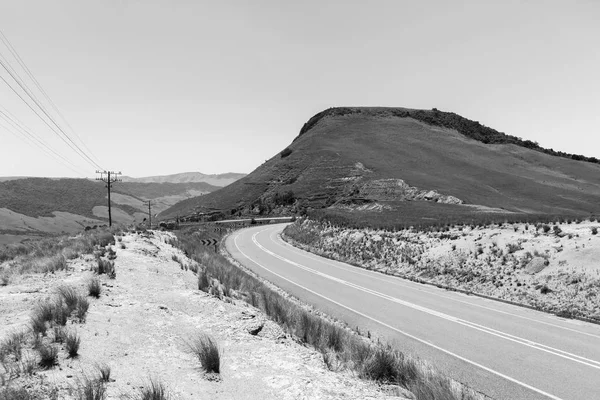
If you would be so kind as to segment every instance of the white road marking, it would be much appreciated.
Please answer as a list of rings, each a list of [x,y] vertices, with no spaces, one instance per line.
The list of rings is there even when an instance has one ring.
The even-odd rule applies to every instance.
[[[523,338],[516,336],[481,325],[462,319],[412,303],[400,299],[329,275],[295,262],[279,255],[267,249],[256,240],[257,232],[252,237],[253,243],[266,253],[287,263],[295,266],[308,272],[353,288],[358,290],[419,311],[465,326],[511,341],[542,351],[592,367],[600,370],[600,362],[557,349]]]
[[[384,282],[393,284],[397,286],[408,288],[412,290],[423,290],[430,294],[457,302],[500,313],[542,324],[600,339],[600,335],[594,334],[536,319],[489,307],[443,295],[431,290],[418,289],[410,285],[403,282],[403,278],[391,275],[386,276],[393,279],[389,280],[378,276],[379,272],[363,269],[364,273],[357,271],[358,267],[338,265],[324,258],[304,250],[297,248],[283,240],[277,241],[273,239],[273,231],[270,236],[272,242],[284,248],[288,248],[289,250],[338,269],[356,274],[356,275],[365,276]],[[335,262],[343,264],[340,260]]]
[[[330,302],[372,321],[388,328],[414,340],[436,349],[455,358],[484,370],[521,386],[542,395],[554,400],[564,400],[558,397],[497,371],[445,349],[426,341],[383,322],[349,307],[299,284],[277,273],[254,260],[242,251],[238,245],[237,241],[239,233],[234,236],[234,245],[241,254],[253,263],[280,278]],[[256,238],[253,235],[253,240]]]

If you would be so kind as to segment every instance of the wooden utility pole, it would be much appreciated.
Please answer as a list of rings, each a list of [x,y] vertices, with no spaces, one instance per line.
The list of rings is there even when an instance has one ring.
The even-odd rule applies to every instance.
[[[150,230],[152,226],[151,223],[151,200],[149,200],[147,201],[148,205],[148,218],[149,222],[148,226]]]
[[[100,177],[95,179],[100,180],[106,183],[106,186],[108,190],[108,206],[109,226],[112,226],[111,203],[111,187],[113,183],[123,181],[117,177],[122,174],[120,172],[108,171],[95,171],[100,174]]]

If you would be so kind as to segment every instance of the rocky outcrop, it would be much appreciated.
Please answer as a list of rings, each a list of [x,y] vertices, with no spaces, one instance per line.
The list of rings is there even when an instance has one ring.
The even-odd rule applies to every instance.
[[[358,188],[357,195],[370,200],[385,201],[427,201],[448,204],[463,204],[463,201],[453,196],[441,194],[433,190],[422,190],[416,187],[411,186],[401,179],[380,179],[367,182]]]

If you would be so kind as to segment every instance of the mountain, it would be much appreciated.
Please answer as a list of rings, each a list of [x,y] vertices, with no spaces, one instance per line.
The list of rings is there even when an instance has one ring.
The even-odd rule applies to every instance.
[[[180,183],[203,182],[215,186],[223,187],[228,185],[245,176],[247,174],[237,173],[233,173],[215,174],[209,175],[198,172],[188,172],[184,173],[181,173],[169,175],[144,177],[140,178],[135,178],[124,176],[123,179],[124,182],[158,183]]]
[[[509,219],[557,216],[585,216],[600,212],[600,166],[597,159],[542,148],[536,143],[505,134],[453,113],[436,110],[418,110],[403,108],[332,108],[315,115],[302,128],[299,134],[288,147],[245,177],[224,188],[205,196],[187,199],[161,213],[162,218],[208,211],[239,212],[246,214],[275,214],[307,209],[318,210],[322,214],[352,221],[373,218],[388,223],[409,220],[413,222],[476,219],[492,216]]]
[[[103,182],[85,179],[28,178],[8,180],[0,182],[0,234],[18,234],[68,232],[75,232],[86,226],[105,224],[108,218],[107,191]],[[184,199],[201,195],[217,190],[217,187],[204,182],[163,183],[118,182],[113,185],[111,192],[112,217],[114,222],[119,223],[139,222],[146,218],[148,210],[147,200],[151,200],[152,214],[156,214]]]

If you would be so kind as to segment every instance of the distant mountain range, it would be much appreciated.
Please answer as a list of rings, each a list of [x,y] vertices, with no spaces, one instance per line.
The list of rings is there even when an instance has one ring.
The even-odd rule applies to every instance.
[[[239,173],[205,174],[198,172],[186,172],[177,174],[158,176],[153,176],[137,178],[126,176],[122,178],[124,182],[158,183],[180,183],[203,182],[215,186],[223,187],[228,185],[245,176],[247,174]]]
[[[588,217],[600,213],[600,167],[598,159],[541,148],[537,143],[505,134],[453,113],[436,110],[417,110],[404,108],[362,107],[328,109],[310,118],[290,145],[243,178],[222,189],[204,196],[186,199],[161,213],[164,219],[201,212],[213,212],[272,215],[309,210],[331,218],[350,222],[369,221],[382,225],[400,223],[452,223],[484,220],[488,217],[501,220],[510,219],[562,216]]]
[[[30,235],[79,231],[86,226],[101,225],[106,224],[108,215],[107,198],[107,191],[103,182],[88,179],[5,177],[0,179],[0,236]],[[172,175],[134,179],[126,179],[113,185],[111,196],[112,218],[114,223],[138,223],[148,216],[147,200],[151,200],[153,218],[163,210],[185,199],[210,193],[244,175],[231,173],[215,175],[207,175],[199,173],[185,173]],[[0,237],[0,246],[3,241]]]

